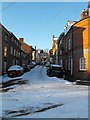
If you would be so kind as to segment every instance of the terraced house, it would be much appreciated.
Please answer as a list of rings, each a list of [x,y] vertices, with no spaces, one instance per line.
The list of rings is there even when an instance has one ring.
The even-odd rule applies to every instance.
[[[61,48],[60,46],[59,51],[62,50],[62,53],[61,60],[63,61],[62,64],[63,62],[63,67],[66,69],[67,73],[67,78],[72,79],[72,78],[76,80],[90,80],[90,60],[89,62],[90,58],[90,3],[88,4],[88,8],[87,10],[83,10],[81,14],[81,20],[76,22],[77,21],[68,21],[68,23],[64,28],[64,36],[62,42],[62,49]]]
[[[24,38],[19,38],[19,42],[21,43],[21,49],[26,55],[26,61],[24,62],[26,65],[31,63],[32,59],[32,46],[31,46],[28,44],[24,42]]]
[[[2,51],[2,29],[0,24],[0,51]],[[2,52],[0,52],[0,75],[2,75]]]
[[[0,43],[1,41],[0,48],[0,75],[5,74],[6,73],[8,68],[12,65],[16,65],[14,64],[20,65],[20,59],[21,61],[20,54],[21,48],[21,44],[14,34],[10,32],[1,24],[0,25],[0,32],[1,30],[0,39]]]

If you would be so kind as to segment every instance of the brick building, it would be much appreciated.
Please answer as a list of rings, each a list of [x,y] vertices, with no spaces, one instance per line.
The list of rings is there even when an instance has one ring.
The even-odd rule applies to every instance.
[[[8,68],[12,65],[18,64],[19,65],[20,65],[20,61],[21,57],[20,59],[21,44],[20,43],[13,33],[9,32],[4,26],[0,24],[0,32],[1,30],[0,39],[0,43],[1,41],[0,47],[1,51],[0,52],[0,75],[5,74],[6,73]]]
[[[53,34],[52,41],[52,49],[53,59],[53,63],[56,63],[57,65],[58,61],[58,57],[57,59],[58,55],[58,49],[57,51],[58,47],[57,49],[58,45],[57,47],[58,44],[57,43],[58,37],[55,37]]]
[[[23,50],[27,55],[27,60],[26,64],[29,64],[32,60],[32,46],[31,46],[24,42],[24,38],[19,38],[19,40],[21,44],[21,50]]]
[[[62,54],[61,58],[63,59],[61,59],[63,62],[63,67],[66,69],[67,73],[67,79],[74,78],[72,79],[79,80],[90,80],[90,61],[89,63],[90,57],[90,12],[89,14],[90,10],[90,5],[88,5],[88,8],[85,13],[85,9],[83,14],[83,12],[82,11],[81,16],[81,20],[77,22],[73,21],[75,22],[69,21],[68,25],[69,23],[69,29],[68,26],[65,26],[65,35],[63,36],[62,47]],[[86,17],[86,13],[89,13],[87,15]]]
[[[22,49],[21,51],[21,66],[28,64],[28,54],[26,54]]]
[[[64,35],[65,35],[64,32],[62,32],[59,37],[57,42],[58,46],[58,64],[62,66],[63,65],[62,58],[63,60],[62,51],[63,50],[62,46]]]
[[[73,26],[75,23],[75,21],[68,21],[66,28],[64,28],[64,33],[65,33],[63,38],[62,45],[62,60],[63,62],[62,63],[64,68],[67,72],[67,76],[70,77],[72,77],[73,73],[74,73],[73,68],[74,64],[73,63],[73,56],[74,58],[73,53],[73,36],[74,38],[73,33]]]
[[[0,24],[0,51],[2,51],[2,26]],[[0,52],[0,75],[2,75],[2,52]]]

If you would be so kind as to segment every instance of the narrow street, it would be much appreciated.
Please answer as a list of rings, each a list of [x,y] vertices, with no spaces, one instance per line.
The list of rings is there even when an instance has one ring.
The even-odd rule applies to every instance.
[[[0,30],[0,119],[4,119],[11,118],[8,120],[15,118],[62,118],[68,118],[68,120],[75,120],[79,118],[84,118],[84,120],[90,118],[88,114],[90,105],[89,104],[89,98],[90,88],[89,90],[90,82],[90,22],[90,1],[80,1],[82,2],[76,1],[51,1],[53,0],[47,1],[22,1],[16,2],[11,0],[10,2],[6,0],[7,1],[1,1],[1,6],[0,11],[1,9]]]
[[[2,93],[2,117],[7,118],[12,118],[10,117],[19,118],[88,118],[88,86],[75,85],[75,84],[59,78],[53,77],[48,77],[46,73],[46,67],[40,66],[36,66],[35,68],[28,72],[23,75],[20,80],[23,81],[27,81],[20,84],[15,84],[8,86],[7,86],[2,89],[7,89],[6,91],[2,91],[1,95]],[[0,101],[1,103],[1,98]]]

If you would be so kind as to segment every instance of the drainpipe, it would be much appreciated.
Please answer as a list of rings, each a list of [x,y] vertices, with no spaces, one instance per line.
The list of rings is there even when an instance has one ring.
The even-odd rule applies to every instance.
[[[89,15],[90,18],[90,1],[88,2],[88,12],[89,12],[88,16]],[[88,73],[88,80],[89,80],[89,84],[90,84],[90,73]],[[89,64],[87,65],[90,66],[90,63],[89,63],[89,58],[88,58],[88,62]],[[88,50],[88,55],[89,55],[89,50]],[[90,72],[90,68],[89,68],[89,72]],[[88,45],[88,48],[89,48],[89,45]],[[88,26],[89,26],[89,23]],[[89,36],[88,36],[89,37]],[[89,57],[89,56],[88,56]]]
[[[35,63],[36,61],[36,45],[35,47]]]
[[[73,26],[71,27],[72,29],[72,71],[71,75],[73,76],[74,67],[73,62],[74,62],[73,49]]]

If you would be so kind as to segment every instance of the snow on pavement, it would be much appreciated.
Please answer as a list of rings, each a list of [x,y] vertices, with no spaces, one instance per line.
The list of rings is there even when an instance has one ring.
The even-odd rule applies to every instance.
[[[25,73],[22,77],[22,80],[28,80],[28,83],[26,84],[18,85],[14,85],[13,89],[11,89],[7,92],[2,92],[2,113],[3,117],[7,117],[24,118],[88,118],[88,86],[85,86],[75,85],[72,83],[62,79],[54,77],[48,77],[46,74],[46,68],[41,66],[37,66],[29,72]]]

